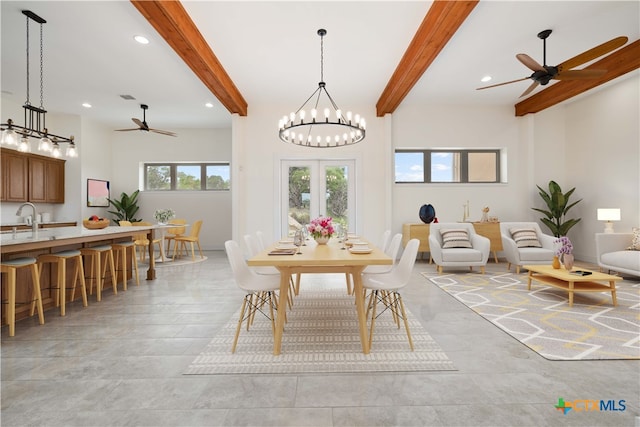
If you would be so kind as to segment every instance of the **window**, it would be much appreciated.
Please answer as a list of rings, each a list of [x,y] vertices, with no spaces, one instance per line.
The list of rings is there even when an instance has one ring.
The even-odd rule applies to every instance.
[[[482,150],[395,150],[395,183],[500,183],[500,150],[492,149],[484,149]]]
[[[144,189],[147,191],[181,191],[230,190],[230,167],[229,163],[148,163],[144,165]]]

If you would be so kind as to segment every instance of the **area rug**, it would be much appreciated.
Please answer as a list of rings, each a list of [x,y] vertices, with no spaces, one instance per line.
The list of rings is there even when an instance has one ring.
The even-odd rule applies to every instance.
[[[547,359],[552,360],[640,359],[640,282],[625,280],[616,284],[618,305],[613,307],[610,292],[596,293],[575,293],[573,307],[568,307],[568,292],[533,281],[531,292],[527,290],[527,274],[497,273],[488,272],[484,275],[475,273],[459,274],[440,274],[423,272],[423,276],[485,319]]]
[[[408,319],[415,350],[410,350],[404,327],[399,328],[393,323],[390,313],[386,312],[377,319],[371,351],[368,355],[362,353],[354,299],[346,294],[346,290],[307,291],[303,289],[294,301],[293,309],[287,312],[287,321],[283,336],[281,356],[273,356],[273,338],[270,321],[259,313],[249,331],[243,328],[240,335],[236,352],[232,354],[231,349],[239,314],[239,310],[213,339],[205,350],[191,364],[184,374],[276,374],[372,372],[409,372],[455,370],[453,363],[412,314],[407,312]]]

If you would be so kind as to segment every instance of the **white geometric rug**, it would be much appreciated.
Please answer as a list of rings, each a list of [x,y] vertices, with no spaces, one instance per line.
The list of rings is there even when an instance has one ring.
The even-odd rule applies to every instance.
[[[399,330],[392,321],[390,313],[386,312],[376,320],[373,342],[370,354],[362,354],[354,297],[347,295],[345,290],[311,291],[303,288],[294,301],[293,309],[287,312],[287,321],[283,336],[281,356],[273,356],[273,337],[269,320],[258,313],[249,332],[243,324],[235,354],[230,353],[239,315],[235,313],[226,325],[213,339],[206,349],[192,363],[184,374],[229,374],[260,373],[270,374],[356,372],[405,372],[455,370],[453,363],[412,314],[407,313],[415,351],[411,351],[403,325]]]
[[[569,308],[567,292],[533,281],[531,291],[527,291],[527,273],[517,274],[488,272],[484,275],[476,273],[452,274],[422,273],[423,276],[475,312],[511,336],[549,360],[640,359],[640,282],[627,280],[616,283],[618,305],[613,307],[610,292],[596,293],[574,293],[574,306]]]

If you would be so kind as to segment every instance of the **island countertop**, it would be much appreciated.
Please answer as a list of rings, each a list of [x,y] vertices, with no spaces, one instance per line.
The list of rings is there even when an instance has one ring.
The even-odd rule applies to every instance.
[[[46,229],[40,229],[34,234],[32,230],[22,230],[15,232],[0,232],[0,252],[3,258],[9,254],[26,253],[30,251],[55,248],[60,246],[81,245],[88,243],[132,237],[137,234],[147,234],[152,242],[157,225],[143,226],[109,226],[103,229],[91,230],[81,225],[72,227],[62,227]],[[147,273],[147,280],[155,280],[155,265],[153,251],[153,245],[149,245],[149,252],[151,261]]]

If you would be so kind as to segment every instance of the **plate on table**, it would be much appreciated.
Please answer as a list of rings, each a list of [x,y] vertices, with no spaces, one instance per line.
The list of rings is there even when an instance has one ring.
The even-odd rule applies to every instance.
[[[278,241],[278,244],[291,245],[293,245],[293,239],[291,238],[286,238]]]
[[[289,242],[291,243],[279,243],[276,245],[276,249],[284,250],[291,249],[296,249],[296,247],[293,243]]]
[[[366,245],[367,243],[367,242],[351,238],[345,241],[345,243],[346,246],[362,245]]]
[[[371,253],[373,249],[369,247],[353,247],[349,249],[350,252],[356,254],[367,254]]]

